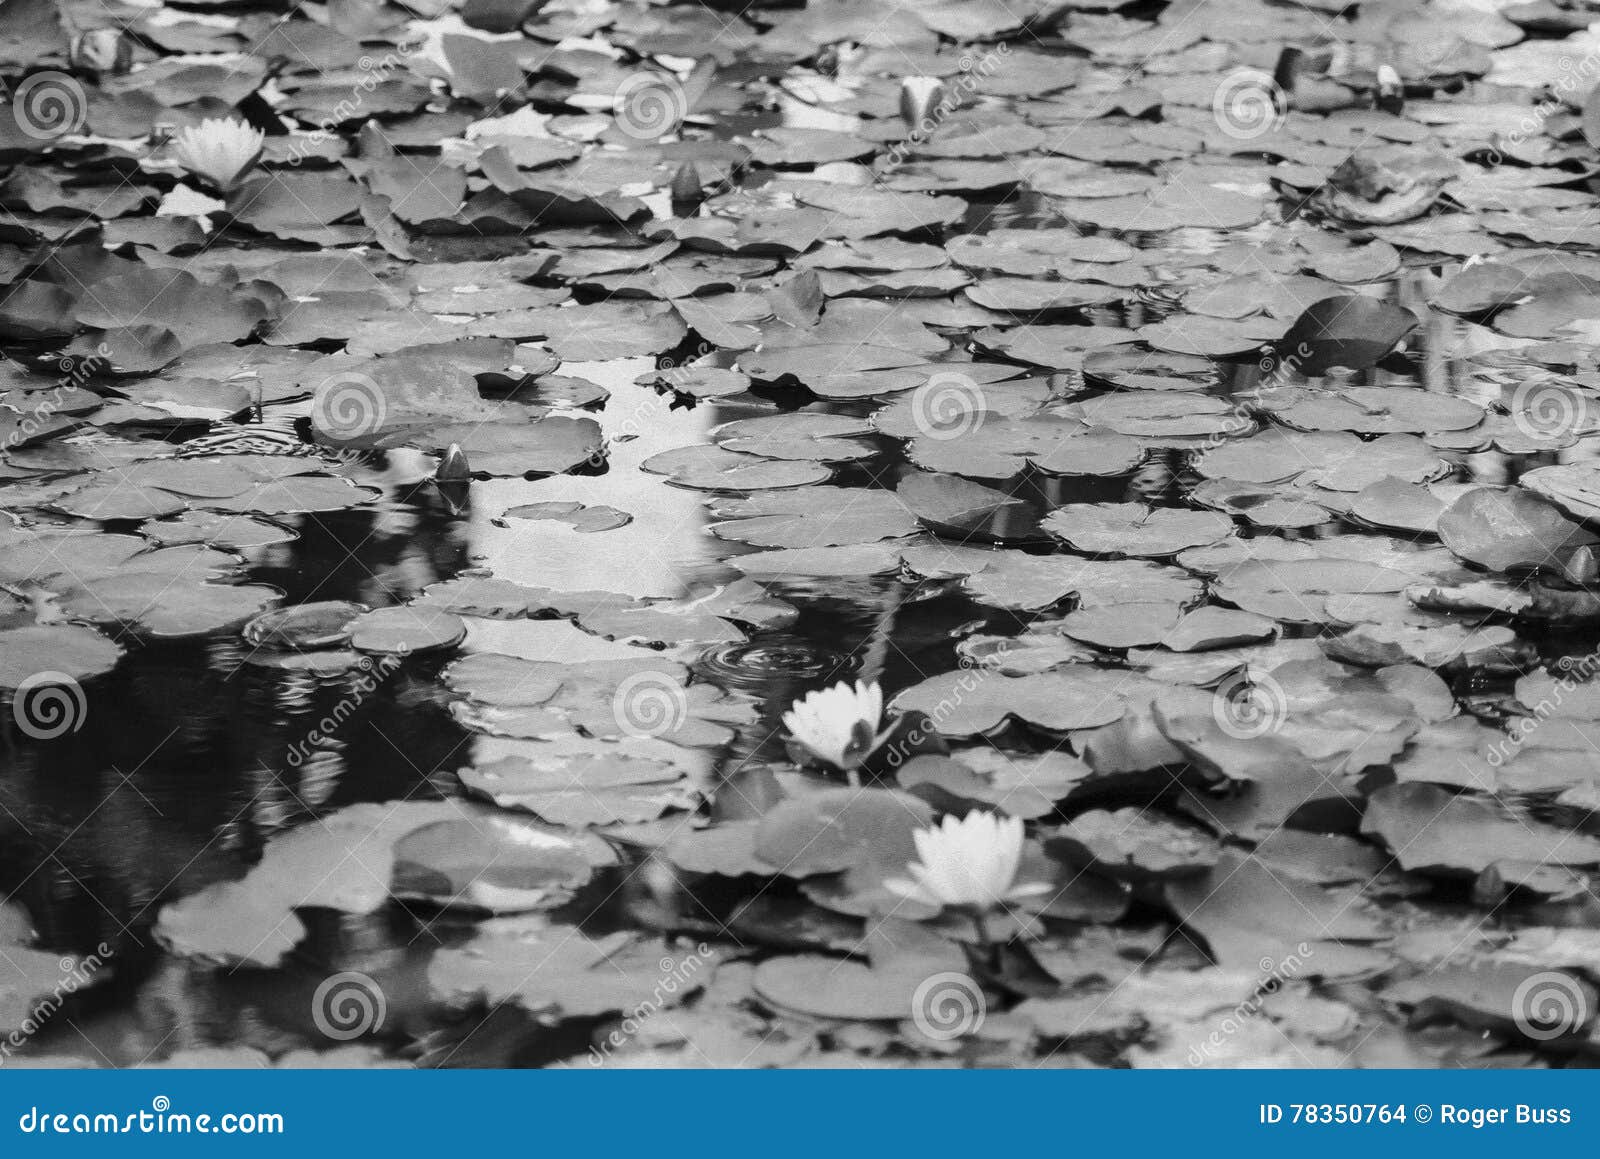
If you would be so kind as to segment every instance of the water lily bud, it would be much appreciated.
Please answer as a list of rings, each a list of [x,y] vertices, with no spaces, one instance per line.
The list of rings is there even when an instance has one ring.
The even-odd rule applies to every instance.
[[[452,443],[444,454],[436,471],[434,478],[439,481],[463,481],[471,478],[471,470],[467,457],[458,444]]]
[[[1377,68],[1377,90],[1375,100],[1377,108],[1395,115],[1400,114],[1404,106],[1404,86],[1397,71],[1390,64],[1383,64]]]
[[[908,127],[915,130],[931,117],[932,112],[944,96],[945,86],[937,77],[914,76],[903,79],[900,92],[900,115]]]
[[[671,200],[676,203],[697,203],[703,199],[703,183],[696,167],[692,161],[683,164],[676,172],[671,182],[670,193]]]
[[[1580,585],[1593,585],[1600,582],[1600,558],[1592,545],[1584,545],[1576,548],[1568,555],[1563,568],[1565,578],[1570,582]]]
[[[74,69],[99,74],[118,74],[127,72],[131,64],[132,56],[131,43],[118,28],[104,28],[85,31],[73,37],[69,50],[69,61]]]
[[[355,138],[355,151],[357,156],[364,160],[382,160],[395,156],[396,150],[376,121],[368,121],[362,125]]]
[[[1473,902],[1481,907],[1492,909],[1502,905],[1508,893],[1508,887],[1501,873],[1494,865],[1490,865],[1480,872],[1473,884],[1471,894]]]

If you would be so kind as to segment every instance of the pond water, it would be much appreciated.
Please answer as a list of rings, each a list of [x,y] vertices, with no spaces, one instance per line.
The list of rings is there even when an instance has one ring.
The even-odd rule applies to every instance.
[[[1008,39],[1014,58],[893,169],[901,69],[870,54],[827,75],[793,47],[770,68],[727,68],[679,134],[703,151],[560,124],[543,146],[640,154],[633,179],[591,172],[580,204],[642,192],[650,214],[593,225],[589,210],[526,235],[415,230],[413,263],[387,257],[350,214],[292,228],[235,198],[193,271],[236,308],[246,280],[343,251],[352,267],[297,265],[247,335],[180,336],[182,359],[69,373],[71,423],[11,442],[1,466],[0,667],[15,692],[0,747],[0,876],[16,1064],[681,1065],[1579,1065],[1593,1061],[1600,841],[1597,358],[1592,238],[1565,210],[1592,211],[1592,148],[1559,117],[1497,187],[1482,124],[1532,103],[1524,56],[1507,77],[1411,61],[1406,114],[1379,113],[1355,80],[1345,109],[1280,114],[1268,135],[1234,132],[1209,106],[1217,80],[1305,30],[1288,16],[1271,49],[1218,32],[1194,61],[1181,44],[1115,107],[1090,107],[1122,67],[1114,35],[1090,20],[1082,38]],[[1026,821],[1021,877],[1047,882],[1050,896],[975,920],[895,895],[917,829],[976,807]],[[880,685],[900,727],[922,725],[844,772],[810,759],[783,718],[798,698],[843,681]],[[75,331],[123,341],[128,303],[88,308],[95,286],[175,264],[172,248],[128,244],[63,297]],[[62,342],[22,339],[20,297],[7,314],[8,410],[27,415]],[[1346,157],[1439,180],[1414,213],[1390,187],[1360,204],[1333,175]],[[259,636],[261,611],[350,600],[320,647]],[[757,151],[701,209],[665,194],[684,159],[715,169],[722,147]],[[357,382],[384,415],[352,438],[327,416],[326,382]],[[65,690],[63,728],[28,721],[18,687],[43,672]],[[922,27],[907,57],[954,86],[967,70]],[[945,976],[970,1008],[954,1035],[917,1004]],[[696,221],[755,225],[774,239],[694,245]],[[1522,37],[1484,19],[1460,44],[1496,60]],[[793,240],[818,207],[883,223]],[[473,191],[513,203],[503,171],[466,161]],[[341,168],[275,165],[264,180],[354,181]],[[576,331],[547,316],[472,326],[505,310],[592,312]],[[219,585],[267,587],[256,606],[211,609]],[[565,117],[596,105],[548,91],[530,103]],[[79,159],[63,144],[46,166],[58,193]],[[1106,132],[1078,145],[1062,127],[1081,115]],[[473,475],[435,479],[456,442]],[[1030,78],[1052,60],[1084,91]],[[394,302],[357,301],[350,268]],[[588,418],[598,436],[531,433]],[[205,404],[195,382],[256,400]],[[107,130],[85,147],[139,157]],[[572,266],[516,266],[532,247]],[[697,386],[641,385],[681,367]]]

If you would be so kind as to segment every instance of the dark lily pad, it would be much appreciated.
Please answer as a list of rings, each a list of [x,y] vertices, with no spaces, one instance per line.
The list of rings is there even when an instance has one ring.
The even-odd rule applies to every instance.
[[[1560,570],[1571,551],[1600,541],[1595,535],[1566,518],[1554,505],[1522,489],[1479,488],[1466,493],[1438,516],[1437,527],[1442,543],[1462,559],[1493,571]]]
[[[1276,347],[1278,363],[1299,374],[1316,378],[1337,365],[1359,370],[1372,366],[1387,354],[1419,323],[1411,312],[1362,295],[1328,297],[1310,306],[1287,331]]]

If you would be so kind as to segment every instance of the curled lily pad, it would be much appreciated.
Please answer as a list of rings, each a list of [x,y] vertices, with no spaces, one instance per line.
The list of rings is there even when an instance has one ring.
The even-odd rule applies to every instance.
[[[338,647],[349,642],[353,623],[370,609],[364,605],[348,601],[324,601],[290,607],[266,613],[252,620],[243,627],[242,634],[247,642],[256,647],[285,648],[297,650],[312,650]]]
[[[953,475],[917,472],[902,480],[896,494],[906,508],[931,530],[953,538],[986,540],[1000,542],[1037,542],[1044,538],[1038,506],[1029,500]]]

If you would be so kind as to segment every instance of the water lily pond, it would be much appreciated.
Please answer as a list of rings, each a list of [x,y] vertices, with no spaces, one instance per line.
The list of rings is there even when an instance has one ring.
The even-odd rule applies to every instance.
[[[848,0],[783,5],[582,0],[153,4],[9,0],[0,11],[0,264],[0,1063],[22,1066],[813,1067],[1569,1067],[1600,1059],[1600,223],[1600,35],[1566,4],[1342,3]]]

